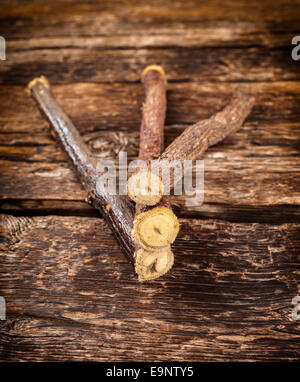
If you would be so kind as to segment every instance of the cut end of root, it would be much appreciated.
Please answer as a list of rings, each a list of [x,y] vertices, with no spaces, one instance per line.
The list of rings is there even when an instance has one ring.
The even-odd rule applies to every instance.
[[[41,76],[36,78],[35,77],[32,81],[31,80],[27,86],[28,89],[30,90],[39,82],[43,84],[43,85],[49,89],[50,87],[49,83],[45,76]]]
[[[167,83],[166,76],[164,71],[162,67],[158,65],[150,65],[146,67],[142,73],[141,78],[142,82],[144,82],[145,75],[150,71],[156,71],[160,73],[165,82],[166,83]]]
[[[132,233],[135,242],[147,250],[156,250],[170,246],[174,241],[179,231],[179,223],[175,214],[167,207],[159,206],[137,215],[134,221],[134,227]]]
[[[128,195],[131,199],[137,203],[152,206],[157,204],[161,199],[163,195],[164,189],[163,184],[160,178],[156,175],[149,171],[142,171],[134,174],[130,177],[127,183],[127,191]]]
[[[159,251],[151,252],[141,248],[135,252],[135,270],[138,276],[140,282],[147,281],[155,279],[163,275],[169,271],[172,267],[174,262],[174,257],[173,253],[169,248],[165,248]]]

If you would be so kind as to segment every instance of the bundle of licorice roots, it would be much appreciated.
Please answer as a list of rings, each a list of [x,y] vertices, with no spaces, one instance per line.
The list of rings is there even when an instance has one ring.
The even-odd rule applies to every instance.
[[[49,83],[45,77],[36,78],[29,83],[28,87],[32,96],[49,123],[62,147],[71,161],[80,181],[87,192],[87,199],[94,207],[98,209],[110,228],[121,248],[133,265],[140,282],[155,279],[163,275],[171,269],[174,262],[174,256],[171,246],[179,232],[179,222],[172,210],[168,195],[172,191],[184,172],[168,172],[168,177],[163,177],[164,169],[173,161],[177,161],[184,169],[184,161],[202,159],[207,148],[219,142],[240,128],[253,107],[255,99],[249,88],[244,86],[239,89],[225,108],[208,119],[200,121],[189,127],[164,150],[164,128],[166,112],[166,95],[167,83],[165,73],[161,67],[156,65],[150,65],[144,70],[141,77],[144,85],[145,93],[140,131],[139,164],[137,169],[130,177],[127,183],[127,196],[111,194],[105,183],[99,182],[99,175],[97,171],[97,161],[83,141],[74,125],[58,103],[50,89]],[[135,208],[130,200],[135,201]]]

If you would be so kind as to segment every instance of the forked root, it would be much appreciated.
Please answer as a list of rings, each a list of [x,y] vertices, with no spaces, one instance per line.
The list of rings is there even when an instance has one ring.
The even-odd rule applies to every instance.
[[[170,208],[159,206],[137,215],[134,220],[133,237],[136,243],[145,249],[150,250],[156,250],[164,248],[171,245],[174,241],[179,231],[179,223],[177,218]]]
[[[135,270],[137,274],[140,282],[146,281],[155,279],[163,275],[169,271],[172,267],[174,262],[174,256],[172,251],[168,248],[164,248],[158,251],[148,251],[142,248],[141,248],[135,252]]]
[[[248,87],[241,87],[231,101],[225,108],[208,119],[200,121],[189,127],[168,146],[163,153],[153,155],[147,158],[147,163],[148,169],[138,169],[129,180],[127,189],[129,197],[133,200],[144,205],[152,206],[158,203],[163,195],[167,190],[171,193],[177,183],[181,180],[184,175],[184,171],[179,172],[175,171],[170,172],[170,165],[174,161],[179,162],[182,170],[184,167],[184,161],[188,160],[193,161],[202,158],[206,150],[211,146],[221,141],[230,134],[235,132],[240,128],[250,112],[255,102],[255,97]],[[146,123],[141,130],[141,138],[144,134],[144,146],[149,146],[149,142],[153,142],[155,129],[148,134],[144,133]],[[143,115],[144,121],[150,121],[154,120],[151,114],[147,119],[144,115],[151,107],[145,109]],[[160,178],[155,174],[165,174],[169,171],[169,176]],[[144,160],[145,155],[140,155],[139,158]]]

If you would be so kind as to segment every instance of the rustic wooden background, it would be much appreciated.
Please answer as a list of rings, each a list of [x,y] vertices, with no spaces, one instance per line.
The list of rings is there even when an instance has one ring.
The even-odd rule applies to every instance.
[[[66,0],[51,2],[45,0],[21,1],[5,0],[0,2],[0,34],[7,39],[7,61],[0,61],[1,252],[0,293],[7,301],[7,321],[0,321],[0,356],[2,360],[72,360],[125,361],[300,360],[300,322],[292,319],[292,298],[300,293],[300,171],[299,167],[300,107],[300,62],[291,59],[291,37],[300,34],[300,2],[280,0],[227,1],[219,0],[86,1]],[[166,134],[167,145],[187,126],[220,110],[227,102],[239,83],[249,82],[258,93],[257,103],[242,130],[209,150],[205,156],[205,201],[203,205],[185,206],[183,196],[172,199],[181,223],[181,231],[174,245],[175,264],[168,276],[140,285],[101,218],[85,201],[85,194],[60,148],[50,134],[46,123],[25,90],[26,83],[37,75],[46,74],[53,86],[53,91],[96,155],[102,158],[115,158],[120,150],[127,150],[132,158],[136,157],[143,91],[139,79],[142,68],[151,63],[162,64],[168,75],[168,108]]]

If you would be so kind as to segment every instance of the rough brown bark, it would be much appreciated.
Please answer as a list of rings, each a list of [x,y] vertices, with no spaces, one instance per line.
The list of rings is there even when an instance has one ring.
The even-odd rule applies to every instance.
[[[179,229],[179,224],[177,218],[172,211],[168,198],[164,197],[156,207],[150,208],[141,203],[136,203],[136,213],[134,221],[134,227],[132,233],[135,241],[142,249],[135,252],[136,266],[136,270],[141,281],[154,278],[159,274],[164,274],[170,270],[174,262],[174,256],[170,246],[177,236]],[[145,102],[143,105],[143,113],[140,133],[139,160],[143,161],[146,168],[147,169],[153,159],[157,158],[162,153],[164,144],[164,126],[166,110],[166,80],[164,71],[160,66],[154,65],[150,65],[142,72],[142,79],[145,89]]]
[[[148,162],[160,156],[164,147],[164,129],[166,110],[166,76],[161,66],[151,65],[146,67],[142,74],[142,82],[144,83],[145,95],[145,101],[143,105],[143,112],[140,135],[139,159]]]
[[[185,160],[195,160],[202,156],[208,147],[216,144],[221,141],[227,136],[235,132],[240,128],[252,109],[255,101],[255,97],[248,88],[241,88],[235,95],[232,101],[220,112],[208,119],[197,123],[188,128],[177,138],[172,142],[158,159],[171,161],[176,159]]]
[[[146,179],[151,179],[148,185],[149,193],[143,196],[143,203],[150,205],[158,203],[164,193],[165,189],[171,191],[184,173],[184,160],[191,160],[200,159],[209,146],[216,144],[232,133],[239,129],[250,112],[255,102],[255,98],[248,88],[241,88],[236,94],[232,101],[220,112],[208,119],[199,122],[189,127],[177,138],[172,142],[157,160],[151,163],[151,171],[146,172],[138,169],[136,173],[129,180],[133,186],[128,195],[137,203],[141,198],[142,188],[138,185]],[[169,171],[169,177],[160,176],[167,170],[170,162],[177,160],[181,175],[179,179],[175,171]]]
[[[134,259],[133,255],[136,249],[131,233],[133,220],[133,209],[131,205],[125,198],[118,195],[112,195],[105,186],[97,180],[96,162],[86,145],[83,142],[76,128],[57,102],[53,95],[45,78],[37,78],[30,82],[28,86],[34,99],[49,122],[60,142],[64,150],[67,154],[81,182],[88,194],[88,201],[96,208],[100,211],[120,245],[123,251],[131,262],[134,263]]]
[[[144,163],[137,168],[147,174],[147,169],[150,168],[151,161],[158,158],[163,151],[164,143],[164,127],[166,111],[166,77],[162,67],[155,65],[149,65],[144,71],[142,75],[142,81],[144,82],[145,94],[145,101],[143,105],[143,113],[140,134],[140,142],[138,159]],[[153,184],[152,179],[145,178],[141,179],[140,178],[137,187],[142,187],[143,189],[138,199],[130,193],[135,189],[136,185],[131,185],[131,180],[129,180],[127,190],[130,198],[137,202],[136,213],[140,213],[144,211],[143,194],[145,193],[146,200],[152,195],[148,193],[149,187],[149,181]],[[154,202],[148,204],[153,205],[157,204]],[[154,180],[154,186],[156,183],[155,178]],[[160,193],[162,191],[156,190]]]
[[[162,67],[155,65],[151,65],[146,67],[142,74],[142,82],[144,83],[145,95],[145,101],[143,105],[142,121],[140,130],[140,134],[138,159],[145,162],[148,166],[152,160],[157,158],[162,154],[164,147],[164,126],[167,106],[166,105],[166,77]],[[140,214],[149,210],[150,209],[147,205],[136,203],[136,215]],[[167,197],[162,200],[160,205],[169,208],[171,207]]]

